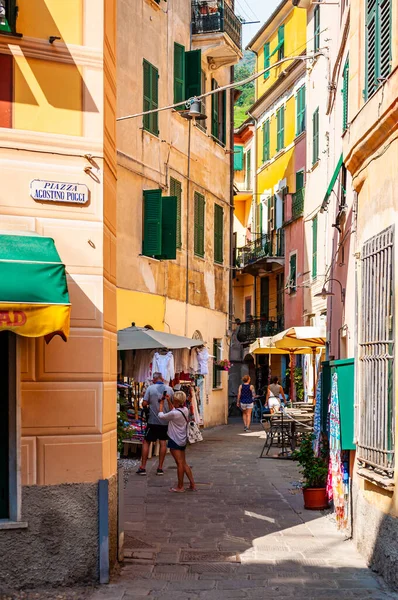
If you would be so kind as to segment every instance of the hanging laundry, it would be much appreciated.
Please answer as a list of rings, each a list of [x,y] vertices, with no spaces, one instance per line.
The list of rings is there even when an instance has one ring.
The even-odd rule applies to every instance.
[[[209,353],[207,347],[202,347],[204,348],[197,352],[197,355],[199,366],[198,372],[203,375],[209,374],[208,373],[208,367]]]
[[[160,354],[159,352],[155,352],[153,357],[152,368],[152,373],[159,372],[162,376],[165,382],[169,382],[170,380],[174,379],[175,375],[174,358],[173,353],[170,351],[165,354]]]
[[[178,349],[174,351],[174,364],[176,373],[185,373],[189,372],[190,358],[189,349],[184,348],[182,349]]]
[[[316,393],[316,399],[314,415],[314,431],[313,448],[315,456],[319,456],[320,452],[321,428],[321,395],[322,377],[322,373],[320,373],[317,384]]]
[[[190,372],[195,374],[198,372],[199,366],[198,359],[197,348],[192,348],[190,352],[190,361],[189,368]]]

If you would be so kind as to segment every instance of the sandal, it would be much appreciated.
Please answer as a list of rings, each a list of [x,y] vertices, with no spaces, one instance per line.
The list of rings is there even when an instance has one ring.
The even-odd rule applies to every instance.
[[[185,491],[185,489],[181,490],[180,490],[176,488],[170,488],[169,490],[170,492],[179,493],[184,493]]]

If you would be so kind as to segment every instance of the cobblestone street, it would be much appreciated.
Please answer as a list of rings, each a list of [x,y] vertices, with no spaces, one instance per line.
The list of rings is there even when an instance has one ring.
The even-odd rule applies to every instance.
[[[164,478],[155,476],[156,462],[152,460],[147,478],[130,475],[125,497],[126,541],[125,564],[118,579],[94,593],[92,600],[132,600],[143,598],[154,600],[213,600],[279,598],[338,600],[353,598],[371,598],[375,600],[398,597],[385,588],[381,580],[370,571],[352,543],[337,532],[332,515],[303,510],[302,492],[295,487],[298,477],[297,467],[292,461],[258,459],[263,443],[258,425],[251,434],[243,434],[241,426],[235,424],[205,433],[205,442],[188,448],[188,458],[200,487],[199,493],[171,494],[168,490],[175,481],[176,473],[171,456],[167,457]]]

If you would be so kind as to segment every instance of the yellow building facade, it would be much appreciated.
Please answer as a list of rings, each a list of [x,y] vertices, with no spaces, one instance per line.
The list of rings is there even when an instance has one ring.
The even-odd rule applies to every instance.
[[[230,255],[231,181],[231,145],[232,91],[218,93],[203,100],[201,109],[208,119],[195,123],[184,118],[184,110],[168,110],[159,112],[158,116],[132,118],[118,123],[118,257],[117,263],[118,329],[134,324],[189,337],[200,336],[215,359],[228,358]],[[165,107],[205,93],[231,82],[231,67],[241,56],[240,33],[229,29],[227,20],[219,17],[227,12],[239,31],[241,27],[228,2],[217,0],[207,2],[178,0],[169,6],[162,0],[130,0],[121,4],[118,16],[119,55],[124,57],[118,68],[118,117],[142,113],[143,109]],[[164,234],[158,227],[153,237],[155,245],[150,248],[147,199],[152,192],[159,198],[177,198],[176,215],[172,218],[176,242],[167,258],[156,250],[156,244]],[[202,416],[205,426],[225,423],[227,416],[227,373],[221,373],[221,380],[212,376],[210,362],[210,372],[206,379]]]
[[[4,9],[0,17],[0,165],[1,175],[0,204],[0,237],[15,233],[52,238],[66,270],[71,309],[70,334],[66,343],[57,336],[48,345],[43,338],[16,337],[16,355],[8,356],[14,374],[9,381],[9,412],[15,416],[15,428],[9,428],[10,444],[8,450],[2,446],[2,466],[9,457],[8,474],[10,484],[4,491],[0,524],[0,552],[3,557],[0,568],[0,583],[11,587],[81,581],[96,581],[98,577],[99,481],[103,481],[109,516],[109,561],[116,559],[117,478],[116,450],[116,173],[115,122],[116,90],[116,0],[38,0],[1,3]],[[75,197],[38,199],[32,191],[51,185],[73,186],[80,191]]]

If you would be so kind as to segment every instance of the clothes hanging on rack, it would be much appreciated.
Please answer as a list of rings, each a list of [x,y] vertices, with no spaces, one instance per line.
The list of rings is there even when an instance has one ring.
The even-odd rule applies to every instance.
[[[134,376],[134,366],[135,362],[134,358],[134,354],[132,350],[126,350],[125,352],[124,350],[123,363],[123,373],[122,371],[123,376],[131,378],[135,377]]]
[[[201,421],[199,412],[198,408],[197,397],[197,388],[191,390],[191,402],[193,417],[195,422],[199,425]]]
[[[348,502],[346,501],[347,495],[345,491],[344,476],[342,462],[341,440],[340,417],[338,390],[338,377],[336,372],[332,377],[332,382],[331,397],[329,411],[329,470],[327,486],[327,491],[329,500],[333,499],[336,521],[338,529],[346,528],[348,524]]]
[[[174,351],[174,365],[176,373],[186,373],[189,371],[190,361],[189,349],[184,348],[182,349],[178,349]]]
[[[170,350],[165,354],[160,354],[159,352],[155,352],[153,357],[152,368],[152,373],[159,372],[166,383],[175,378],[174,356]]]
[[[133,375],[135,381],[140,382],[144,382],[148,381],[152,379],[152,368],[153,350],[137,350],[135,356]]]
[[[204,348],[197,352],[197,355],[199,366],[198,372],[203,375],[207,375],[209,371],[208,370],[209,353],[207,347],[202,347]]]
[[[192,348],[190,354],[190,363],[189,368],[192,373],[197,373],[197,372],[199,368],[197,350],[197,348]]]

